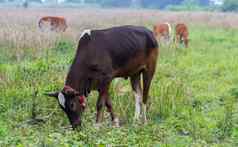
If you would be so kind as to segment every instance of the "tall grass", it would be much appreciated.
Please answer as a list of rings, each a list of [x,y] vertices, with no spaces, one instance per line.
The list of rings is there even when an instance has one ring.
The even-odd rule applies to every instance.
[[[87,9],[78,10],[74,9],[9,9],[0,9],[0,84],[0,145],[11,146],[82,146],[87,144],[96,145],[153,146],[237,146],[238,135],[237,94],[238,74],[237,49],[238,43],[236,14],[212,13],[199,12],[195,13],[179,12],[163,12],[152,10],[137,10],[117,9],[113,10]],[[148,125],[133,124],[134,106],[134,100],[129,82],[122,79],[115,80],[110,89],[115,111],[123,126],[119,128],[112,128],[108,114],[105,112],[103,125],[99,130],[93,127],[95,120],[95,105],[98,93],[94,92],[89,96],[87,109],[84,115],[83,128],[79,131],[72,131],[63,127],[69,125],[66,117],[59,107],[55,99],[44,96],[43,92],[61,90],[68,68],[72,61],[80,34],[83,29],[96,29],[128,24],[141,25],[151,28],[154,23],[167,21],[172,23],[183,22],[188,24],[190,32],[190,47],[186,49],[182,47],[176,48],[172,46],[161,45],[157,70],[151,87],[148,114],[149,121]],[[39,18],[46,15],[57,15],[64,16],[70,26],[65,33],[39,32],[37,25]],[[40,120],[35,123],[31,118]]]

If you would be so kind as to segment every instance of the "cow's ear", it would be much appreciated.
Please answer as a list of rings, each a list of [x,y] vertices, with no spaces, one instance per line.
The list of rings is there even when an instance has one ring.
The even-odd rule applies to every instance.
[[[59,92],[52,92],[48,93],[45,93],[45,95],[52,97],[58,98]]]
[[[79,44],[82,45],[87,45],[88,44],[90,40],[90,36],[87,34],[85,34],[81,39],[80,37]]]
[[[66,95],[71,97],[76,96],[77,93],[78,92],[69,86],[65,85],[62,92]]]

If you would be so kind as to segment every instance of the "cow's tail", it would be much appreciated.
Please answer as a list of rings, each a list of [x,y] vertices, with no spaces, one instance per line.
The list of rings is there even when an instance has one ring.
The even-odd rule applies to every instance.
[[[146,40],[147,38],[146,43],[147,41],[146,45],[148,49],[157,48],[159,47],[157,40],[153,32],[149,31],[146,36]]]
[[[41,27],[42,23],[42,20],[40,19],[38,23],[38,26],[41,30],[42,25]]]

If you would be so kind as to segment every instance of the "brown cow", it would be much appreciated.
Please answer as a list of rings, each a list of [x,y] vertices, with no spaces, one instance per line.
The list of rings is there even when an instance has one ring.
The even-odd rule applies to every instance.
[[[162,41],[162,39],[166,41],[168,45],[169,42],[170,44],[171,32],[171,25],[168,23],[163,23],[155,25],[153,30],[156,37],[161,41]]]
[[[175,40],[175,44],[179,43],[178,42],[182,44],[182,43],[186,46],[184,47],[188,47],[188,41],[189,41],[188,37],[189,33],[188,32],[188,28],[185,24],[181,23],[180,23],[178,24],[177,24],[175,29],[176,33],[175,31],[176,35]]]
[[[66,21],[64,17],[63,17],[47,16],[43,17],[40,19],[38,24],[40,29],[43,31],[43,30],[47,30],[48,29],[52,31],[61,32],[61,31],[64,32],[67,28],[67,26]]]
[[[151,31],[143,27],[133,26],[121,26],[119,27],[115,27],[103,30],[86,30],[82,33],[76,53],[72,64],[67,75],[64,87],[61,91],[47,94],[50,96],[56,97],[60,106],[67,115],[73,128],[81,124],[81,116],[86,104],[86,98],[91,90],[97,90],[99,94],[96,107],[97,111],[96,118],[96,122],[98,125],[101,121],[102,113],[102,109],[105,105],[109,113],[110,113],[112,122],[118,127],[119,122],[113,111],[109,90],[112,80],[118,77],[130,78],[132,88],[135,98],[135,120],[138,120],[142,116],[143,120],[146,121],[146,105],[148,98],[149,91],[152,79],[155,71],[158,52],[158,45],[156,39]],[[142,75],[143,77],[143,87],[141,85]]]

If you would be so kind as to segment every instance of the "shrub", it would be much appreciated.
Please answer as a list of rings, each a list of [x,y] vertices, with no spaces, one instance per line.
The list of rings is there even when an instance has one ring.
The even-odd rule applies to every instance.
[[[222,10],[226,12],[227,11],[238,11],[238,1],[236,0],[225,0],[223,6],[222,5]]]
[[[104,7],[126,7],[130,6],[131,2],[130,0],[101,0],[101,5]]]

